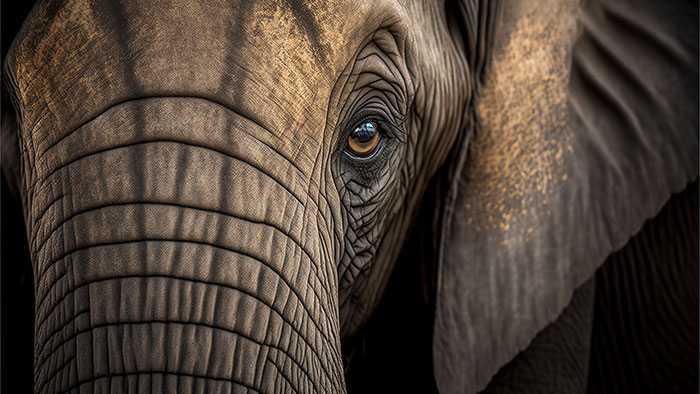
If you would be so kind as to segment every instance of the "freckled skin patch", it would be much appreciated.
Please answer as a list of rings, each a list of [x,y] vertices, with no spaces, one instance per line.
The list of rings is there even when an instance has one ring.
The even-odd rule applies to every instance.
[[[545,13],[537,12],[537,8],[516,10],[517,16],[506,14],[504,18],[520,18],[511,31],[500,33],[510,36],[499,38],[503,45],[496,50],[478,106],[479,127],[472,141],[466,171],[469,186],[466,190],[465,200],[468,223],[484,230],[499,229],[503,232],[515,235],[526,235],[532,232],[531,224],[536,216],[546,214],[552,194],[568,177],[564,167],[564,157],[571,148],[572,133],[567,127],[568,119],[566,95],[570,59],[571,43],[577,31],[574,12],[575,2],[562,3],[548,0],[546,7],[552,11]]]

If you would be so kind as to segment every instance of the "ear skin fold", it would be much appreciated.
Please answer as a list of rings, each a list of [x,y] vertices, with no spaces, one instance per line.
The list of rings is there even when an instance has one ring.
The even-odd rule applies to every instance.
[[[589,279],[610,253],[621,248],[662,207],[672,193],[680,191],[698,176],[698,81],[697,4],[610,0],[586,2],[581,8],[578,2],[551,1],[535,5],[522,3],[505,5],[485,81],[476,102],[477,122],[463,171],[453,169],[456,198],[442,236],[442,251],[439,263],[433,347],[436,381],[441,392],[475,392],[484,388],[497,370],[530,344],[535,335],[557,318],[569,302],[575,289]]]

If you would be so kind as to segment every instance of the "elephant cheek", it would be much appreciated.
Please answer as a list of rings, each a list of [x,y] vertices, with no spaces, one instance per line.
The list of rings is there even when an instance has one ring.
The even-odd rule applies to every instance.
[[[85,127],[80,152],[75,151],[76,141],[57,144],[37,159],[45,163],[29,202],[30,243],[36,280],[35,361],[35,389],[38,393],[77,390],[137,391],[149,386],[152,392],[288,391],[307,392],[327,390],[344,391],[342,360],[339,353],[336,280],[331,262],[324,259],[324,228],[300,223],[318,223],[319,208],[304,207],[303,187],[282,183],[274,173],[286,167],[283,158],[259,160],[249,151],[254,141],[222,150],[215,139],[218,131],[192,132],[187,140],[169,133],[172,129],[150,117],[152,123],[141,124],[134,133],[112,133],[121,137],[89,137],[91,124]],[[243,140],[255,133],[226,129]]]

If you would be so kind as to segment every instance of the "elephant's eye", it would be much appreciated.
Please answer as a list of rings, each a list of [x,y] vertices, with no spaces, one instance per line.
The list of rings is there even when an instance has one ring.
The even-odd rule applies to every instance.
[[[381,141],[381,135],[378,124],[373,121],[363,121],[352,131],[348,137],[346,151],[352,157],[365,159],[370,157],[377,151]]]

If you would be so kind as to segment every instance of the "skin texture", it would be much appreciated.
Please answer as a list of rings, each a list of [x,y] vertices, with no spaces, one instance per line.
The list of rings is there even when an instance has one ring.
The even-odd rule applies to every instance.
[[[596,273],[595,317],[591,341],[594,349],[591,354],[588,393],[612,393],[660,391],[671,393],[685,393],[698,391],[698,323],[697,314],[698,306],[698,181],[681,193],[674,195],[654,219],[647,222],[642,230],[622,250],[611,255],[607,264]],[[619,385],[607,384],[613,376]],[[666,337],[674,339],[666,341],[658,340]]]
[[[444,17],[441,7],[390,3],[356,8],[348,3],[210,3],[166,4],[134,2],[62,3],[44,2],[29,16],[4,65],[17,112],[20,186],[35,277],[35,391],[42,392],[101,389],[212,391],[345,391],[340,342],[366,319],[383,287],[422,191],[454,142],[470,90],[468,65],[445,28],[433,22]],[[354,163],[341,153],[346,134],[360,115],[379,117],[385,133],[383,154],[374,162]]]
[[[611,252],[621,247],[670,197],[697,176],[697,92],[687,87],[697,85],[697,38],[686,32],[698,5],[674,8],[646,2],[546,2],[546,7],[490,1],[315,1],[77,1],[39,3],[27,18],[3,63],[3,178],[10,202],[22,213],[34,283],[34,390],[38,392],[346,392],[381,388],[368,383],[389,352],[415,340],[416,355],[417,384],[405,388],[459,392],[518,390],[557,392],[586,382],[593,323],[593,274]],[[356,160],[345,151],[352,131],[368,119],[379,126],[382,138],[376,156]],[[530,366],[543,374],[528,380]],[[553,365],[551,353],[566,353]]]
[[[591,279],[575,291],[569,304],[555,322],[549,325],[536,336],[526,350],[520,353],[511,361],[499,370],[483,393],[488,394],[501,394],[522,392],[522,387],[527,387],[527,393],[585,393],[588,380],[588,368],[595,293],[595,280]]]
[[[611,253],[623,247],[648,219],[656,215],[672,194],[684,190],[698,175],[698,85],[697,5],[634,1],[587,1],[579,7],[573,2],[548,2],[547,13],[536,12],[540,7],[516,6],[504,9],[490,70],[480,91],[480,121],[461,174],[456,177],[454,201],[445,211],[453,219],[443,228],[442,257],[438,272],[433,349],[436,379],[441,392],[473,392],[483,389],[497,370],[529,345],[534,337],[557,318],[570,302],[575,289],[590,279]],[[522,65],[532,61],[543,66],[531,73]],[[523,110],[523,103],[533,103],[533,110]],[[575,31],[573,42],[559,39],[568,36]]]

